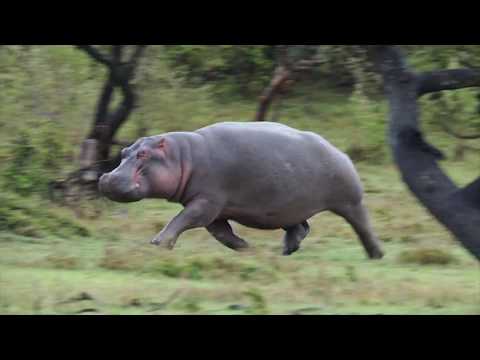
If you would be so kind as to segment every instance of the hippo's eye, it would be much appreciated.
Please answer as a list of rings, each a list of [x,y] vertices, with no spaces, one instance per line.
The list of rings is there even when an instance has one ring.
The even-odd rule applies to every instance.
[[[147,152],[145,151],[139,151],[137,154],[137,159],[145,159],[147,156]]]

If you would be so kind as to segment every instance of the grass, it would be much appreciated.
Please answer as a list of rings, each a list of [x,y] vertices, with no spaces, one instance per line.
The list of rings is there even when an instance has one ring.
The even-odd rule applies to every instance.
[[[101,233],[99,237],[51,237],[35,239],[4,233],[0,234],[0,312],[4,314],[86,314],[90,313],[113,314],[453,314],[480,314],[480,266],[411,197],[400,182],[394,168],[360,165],[360,171],[366,179],[367,195],[367,204],[372,214],[377,232],[384,242],[387,257],[381,261],[369,261],[350,227],[343,220],[328,213],[313,218],[311,234],[297,254],[287,258],[280,256],[282,233],[258,231],[235,225],[236,231],[255,246],[251,253],[237,254],[223,247],[202,230],[194,230],[184,234],[173,252],[164,251],[149,245],[148,240],[180,209],[175,205],[152,201],[126,206],[114,204],[99,218],[88,222],[94,233]]]
[[[87,233],[75,231],[48,231],[50,227],[61,229],[66,226],[54,219],[72,218],[72,211],[48,204],[48,212],[59,216],[41,220],[47,206],[32,200],[32,204],[19,207],[19,214],[10,216],[8,225],[17,220],[25,224],[28,231],[13,231],[6,225],[0,235],[0,314],[305,314],[480,314],[480,268],[478,263],[424,210],[407,190],[395,168],[388,160],[361,161],[365,154],[362,140],[369,132],[351,120],[353,112],[342,96],[320,94],[303,107],[287,102],[281,116],[287,124],[322,134],[342,150],[359,148],[363,153],[356,164],[366,188],[366,200],[376,231],[382,240],[387,254],[383,261],[369,261],[351,228],[341,219],[329,213],[320,214],[311,220],[312,230],[299,252],[291,257],[281,257],[281,231],[258,231],[233,224],[236,232],[255,246],[250,252],[239,254],[223,247],[203,229],[189,231],[181,237],[175,250],[171,252],[148,245],[150,239],[180,210],[179,206],[156,200],[151,200],[129,205],[115,204],[102,200],[87,205],[103,211],[98,217],[75,220],[74,229],[88,229]],[[248,119],[254,106],[242,104],[217,108],[206,107],[201,113],[208,115],[212,122],[233,118]],[[470,156],[463,162],[446,162],[444,166],[455,181],[465,184],[477,175],[474,164],[476,159]],[[181,126],[194,128],[207,120],[193,119]],[[39,236],[27,226],[45,223]],[[433,139],[443,144],[444,139],[433,132]]]

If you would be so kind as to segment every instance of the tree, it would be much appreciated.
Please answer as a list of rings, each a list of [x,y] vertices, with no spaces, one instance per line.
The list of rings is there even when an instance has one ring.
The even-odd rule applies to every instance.
[[[416,197],[440,223],[444,225],[463,245],[473,255],[480,261],[480,177],[464,188],[459,188],[442,170],[437,163],[445,157],[440,151],[426,142],[420,127],[420,112],[417,100],[427,94],[472,87],[480,86],[480,70],[473,68],[463,68],[451,70],[441,70],[417,73],[408,67],[404,53],[399,47],[392,45],[373,45],[365,47],[382,77],[390,108],[390,145],[396,162],[404,181]]]
[[[419,99],[427,94],[438,93],[447,90],[455,90],[480,86],[480,70],[471,65],[471,60],[478,56],[479,47],[461,45],[428,47],[406,46],[401,50],[399,46],[389,45],[354,45],[350,46],[319,46],[323,60],[319,61],[318,53],[307,63],[307,68],[332,61],[350,68],[356,84],[372,80],[378,82],[372,75],[380,74],[380,84],[384,87],[390,106],[390,133],[389,140],[395,161],[402,175],[404,181],[422,205],[461,242],[464,247],[480,261],[480,178],[464,188],[458,188],[450,178],[439,168],[438,161],[444,159],[442,152],[426,142],[424,135],[420,129],[419,106]],[[270,85],[265,90],[261,97],[256,117],[256,121],[264,121],[269,107],[284,84],[297,73],[296,66],[306,60],[288,61],[288,49],[296,46],[283,44],[279,49],[278,64]],[[450,70],[441,70],[415,73],[406,64],[406,54],[422,55],[429,65],[434,64],[440,68],[447,67],[453,53],[466,68]],[[445,103],[437,101],[437,105],[443,114],[440,120],[440,126],[449,134],[462,139],[477,139],[480,134],[462,134],[452,129],[454,125],[445,121]],[[300,71],[304,68],[299,66]]]
[[[118,156],[110,159],[111,145],[118,143],[114,139],[115,135],[128,118],[136,106],[137,99],[134,88],[131,82],[133,79],[140,60],[147,45],[140,45],[132,46],[132,49],[127,49],[128,45],[111,45],[109,56],[103,53],[100,49],[91,45],[77,45],[76,47],[86,53],[95,61],[107,67],[108,74],[101,92],[97,105],[92,128],[83,145],[81,159],[81,164],[85,180],[96,181],[100,175],[113,169],[119,162]],[[117,89],[122,93],[122,100],[114,109],[110,109],[114,93]],[[126,54],[130,50],[131,54]]]
[[[274,100],[278,95],[292,84],[300,73],[310,70],[314,67],[322,63],[323,60],[319,58],[317,51],[318,46],[292,45],[276,45],[276,66],[270,83],[265,89],[260,97],[259,104],[254,121],[265,121],[269,109]]]

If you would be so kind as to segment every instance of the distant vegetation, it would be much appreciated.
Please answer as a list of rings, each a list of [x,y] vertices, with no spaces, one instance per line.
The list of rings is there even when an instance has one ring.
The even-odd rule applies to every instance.
[[[271,104],[266,118],[321,134],[352,157],[365,183],[367,202],[377,231],[385,243],[387,258],[376,264],[368,263],[351,228],[327,214],[314,218],[312,232],[300,254],[286,261],[279,256],[281,233],[255,231],[239,227],[240,234],[251,240],[257,251],[251,256],[240,256],[222,248],[204,230],[193,231],[180,239],[175,253],[162,253],[147,242],[179,208],[158,200],[125,206],[88,195],[77,196],[78,182],[69,182],[67,190],[60,185],[81,168],[82,147],[92,131],[100,95],[107,79],[108,69],[74,46],[2,46],[0,52],[0,182],[3,192],[0,196],[0,313],[211,313],[267,314],[280,313],[480,313],[478,289],[478,264],[418,202],[400,179],[387,139],[389,109],[378,76],[365,67],[357,50],[339,46],[324,46],[319,66],[300,71]],[[260,95],[268,87],[277,64],[275,45],[211,46],[207,45],[147,46],[130,83],[138,98],[135,108],[116,134],[110,150],[113,159],[124,144],[141,136],[173,131],[193,130],[220,121],[252,121],[257,113]],[[480,132],[479,89],[466,89],[421,99],[422,125],[429,142],[444,151],[448,160],[442,165],[458,185],[466,185],[478,175],[478,141],[453,137],[447,131],[470,135]],[[405,46],[411,64],[418,70],[453,68],[476,61],[480,46]],[[292,49],[289,58],[293,62],[312,57],[317,49],[307,46]],[[121,91],[113,95],[110,108],[117,109],[123,99]],[[105,55],[110,53],[110,46],[98,46]],[[130,56],[134,49],[126,48],[124,56]]]

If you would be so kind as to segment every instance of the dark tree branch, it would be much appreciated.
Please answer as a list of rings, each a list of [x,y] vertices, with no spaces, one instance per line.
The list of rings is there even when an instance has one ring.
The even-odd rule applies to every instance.
[[[288,69],[283,66],[279,66],[275,71],[273,78],[270,84],[264,91],[260,98],[260,102],[255,119],[255,121],[265,121],[266,115],[271,104],[282,86],[290,79],[291,73]]]
[[[97,49],[90,45],[75,45],[77,48],[85,52],[92,58],[96,61],[101,63],[105,65],[110,68],[112,65],[112,61],[98,51]]]
[[[255,121],[265,121],[267,113],[273,101],[282,88],[300,72],[307,71],[323,63],[324,61],[320,59],[315,55],[308,59],[304,59],[300,60],[295,63],[291,62],[288,56],[288,49],[289,45],[278,45],[277,50],[278,63],[271,81],[268,87],[263,92],[259,101],[259,106],[255,117]]]
[[[395,161],[402,175],[404,181],[415,196],[430,212],[443,225],[457,238],[469,252],[480,261],[480,179],[464,189],[459,189],[454,183],[442,170],[437,163],[441,153],[425,141],[418,123],[418,104],[419,88],[430,91],[445,89],[445,85],[454,88],[459,88],[459,83],[452,85],[445,84],[443,76],[438,77],[439,72],[419,76],[409,71],[402,53],[397,47],[390,45],[385,46],[373,46],[369,50],[382,74],[390,105],[390,141]],[[464,86],[469,86],[472,82],[465,78],[461,81]],[[441,81],[431,81],[437,78]]]
[[[122,85],[121,89],[124,97],[122,101],[116,110],[111,114],[110,121],[110,129],[112,138],[118,130],[125,122],[135,107],[136,101],[136,97],[131,85],[127,83]]]
[[[125,45],[113,45],[111,48],[111,59],[108,59],[95,48],[89,45],[78,45],[77,47],[84,51],[95,60],[107,66],[108,70],[108,75],[98,101],[95,115],[94,124],[88,139],[86,140],[86,144],[95,143],[96,159],[97,170],[99,175],[104,172],[111,170],[111,166],[118,165],[119,156],[110,159],[110,151],[111,147],[114,142],[113,138],[120,128],[128,119],[130,115],[135,108],[137,98],[133,86],[130,82],[133,78],[140,59],[144,52],[146,45],[140,45],[136,46],[128,61],[121,61],[125,51]],[[113,94],[116,89],[120,90],[123,96],[121,103],[114,109],[109,109],[113,98]]]
[[[147,46],[145,45],[137,45],[135,50],[129,61],[129,63],[132,69],[136,69],[139,60],[142,56]]]
[[[278,66],[288,67],[291,65],[289,60],[288,52],[290,45],[276,45],[275,49]]]
[[[108,120],[108,112],[109,106],[113,96],[114,88],[112,81],[109,79],[107,79],[102,90],[100,97],[97,104],[97,108],[95,116],[95,125],[109,121]]]
[[[137,68],[139,60],[145,51],[146,45],[138,45],[128,63],[129,69],[126,81],[121,82],[120,86],[124,97],[122,102],[112,115],[111,118],[111,123],[112,137],[116,132],[123,124],[128,118],[131,113],[134,109],[136,105],[136,96],[133,87],[129,82],[130,79],[134,77],[136,68]]]
[[[465,202],[469,203],[470,205],[480,211],[480,177],[473,182],[469,185],[462,189],[458,192],[458,196],[465,200]]]
[[[114,65],[117,66],[121,65],[122,61],[122,54],[124,49],[124,45],[113,45],[112,48],[112,57]]]
[[[476,87],[480,86],[480,71],[475,69],[465,69],[443,70],[423,73],[419,77],[418,97],[430,93],[448,90],[455,90],[472,87]]]

